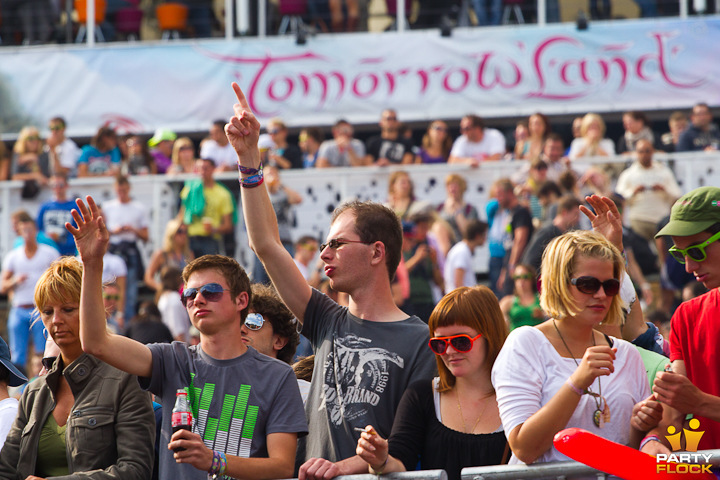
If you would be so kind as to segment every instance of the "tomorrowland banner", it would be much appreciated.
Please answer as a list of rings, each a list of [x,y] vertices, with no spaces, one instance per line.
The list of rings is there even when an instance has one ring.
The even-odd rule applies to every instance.
[[[56,46],[0,49],[0,134],[15,134],[24,124],[46,125],[49,118],[59,114],[67,118],[69,135],[91,135],[101,125],[110,124],[122,132],[148,133],[161,126],[180,132],[206,130],[214,119],[229,119],[235,99],[229,83],[238,81],[261,121],[280,116],[289,126],[328,125],[343,117],[354,123],[376,123],[383,108],[396,108],[402,121],[428,121],[436,118],[457,119],[470,112],[489,118],[528,115],[537,111],[550,114],[686,108],[701,100],[713,106],[720,105],[720,18],[708,17],[690,20],[593,22],[587,31],[577,31],[574,24],[562,24],[541,28],[535,26],[455,29],[450,38],[442,38],[437,30],[396,33],[321,35],[309,38],[306,45],[297,46],[292,37],[244,38],[231,41],[220,40],[101,44],[92,49],[81,46]]]

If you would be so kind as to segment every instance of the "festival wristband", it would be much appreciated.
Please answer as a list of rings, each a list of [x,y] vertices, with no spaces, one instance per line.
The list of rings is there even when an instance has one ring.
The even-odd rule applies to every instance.
[[[644,437],[640,444],[639,449],[640,450],[648,443],[652,441],[654,441],[662,443],[660,438],[656,435],[649,435],[645,437]]]
[[[250,175],[254,175],[259,173],[261,174],[263,169],[263,165],[261,161],[260,164],[258,168],[257,169],[249,167],[246,167],[238,163],[238,169],[240,173]]]
[[[587,392],[580,389],[569,379],[564,383],[573,391],[573,392],[580,396],[582,396]]]

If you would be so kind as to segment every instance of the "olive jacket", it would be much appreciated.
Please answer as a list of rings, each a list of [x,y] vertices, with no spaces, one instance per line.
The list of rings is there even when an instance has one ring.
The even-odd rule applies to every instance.
[[[31,382],[21,398],[18,414],[0,454],[0,479],[24,480],[28,475],[35,475],[38,446],[41,430],[55,406],[54,394],[57,390],[61,374],[65,377],[73,393],[75,400],[68,419],[66,433],[67,460],[70,474],[53,479],[72,480],[146,480],[151,478],[154,460],[155,419],[149,394],[141,390],[136,377],[121,371],[88,354],[84,354],[63,369],[62,361],[59,357],[48,374]]]

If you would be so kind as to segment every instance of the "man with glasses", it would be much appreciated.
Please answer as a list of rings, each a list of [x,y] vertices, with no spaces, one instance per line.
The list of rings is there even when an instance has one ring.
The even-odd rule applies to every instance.
[[[252,247],[262,261],[280,296],[302,325],[302,332],[311,342],[316,355],[310,393],[307,400],[306,411],[311,429],[307,440],[306,461],[299,469],[299,479],[329,479],[338,475],[367,472],[367,464],[355,454],[359,435],[356,430],[372,424],[384,438],[389,435],[397,406],[406,387],[415,380],[431,380],[435,372],[435,359],[428,348],[429,334],[427,325],[416,317],[410,317],[395,305],[390,285],[401,257],[402,229],[398,218],[391,210],[377,203],[356,201],[344,204],[335,210],[326,241],[320,248],[325,272],[333,289],[349,294],[349,307],[343,307],[309,286],[280,241],[277,224],[267,188],[254,188],[263,177],[259,172],[260,154],[257,145],[260,127],[238,85],[232,84],[239,102],[234,107],[236,115],[226,127],[226,133],[238,154],[243,211]]]
[[[653,388],[658,401],[664,405],[663,423],[647,437],[643,450],[648,453],[670,453],[666,443],[663,439],[669,425],[673,425],[679,433],[687,414],[693,414],[700,422],[700,429],[705,432],[700,441],[699,450],[720,448],[720,352],[716,346],[720,334],[720,245],[720,187],[700,187],[681,197],[672,208],[670,221],[656,236],[670,235],[674,243],[669,252],[678,261],[685,264],[686,271],[690,273],[710,291],[679,306],[672,317],[670,340],[670,358],[673,370],[657,374]]]
[[[381,131],[380,135],[371,137],[366,141],[366,149],[365,164],[370,165],[385,166],[393,164],[409,164],[414,162],[413,146],[411,142],[402,138],[400,130],[401,124],[398,120],[397,113],[394,109],[387,109],[382,112],[379,124]]]
[[[499,160],[506,152],[506,143],[505,138],[501,132],[495,129],[485,127],[484,120],[480,117],[476,115],[467,115],[461,119],[460,128],[461,136],[456,139],[452,147],[449,158],[448,163],[461,163],[476,167],[483,161],[492,160]]]
[[[242,326],[247,316],[252,295],[247,274],[235,260],[225,256],[207,255],[194,260],[183,271],[184,288],[181,298],[193,324],[200,331],[200,343],[196,347],[181,343],[144,345],[130,339],[109,333],[105,326],[101,288],[102,256],[108,244],[109,234],[92,198],[87,196],[88,206],[78,199],[79,212],[73,212],[78,228],[67,226],[75,238],[84,264],[80,311],[80,334],[85,351],[116,367],[138,376],[141,386],[158,396],[162,405],[174,405],[177,389],[186,389],[194,420],[192,430],[179,430],[173,433],[171,408],[163,408],[159,466],[161,479],[195,479],[213,475],[247,479],[288,478],[292,476],[298,435],[308,431],[295,376],[291,368],[248,348],[242,340]]]
[[[674,201],[681,195],[681,191],[673,173],[667,166],[653,160],[654,148],[649,140],[642,139],[637,142],[635,151],[636,161],[619,175],[616,191],[625,198],[631,229],[649,241],[653,239],[657,231],[656,227],[671,207]]]

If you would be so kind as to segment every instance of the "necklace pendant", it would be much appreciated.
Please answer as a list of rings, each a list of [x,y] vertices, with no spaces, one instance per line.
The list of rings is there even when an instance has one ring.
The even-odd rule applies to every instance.
[[[603,421],[602,417],[602,413],[600,409],[596,409],[593,416],[593,420],[595,424],[598,428],[602,428],[602,421]]]

